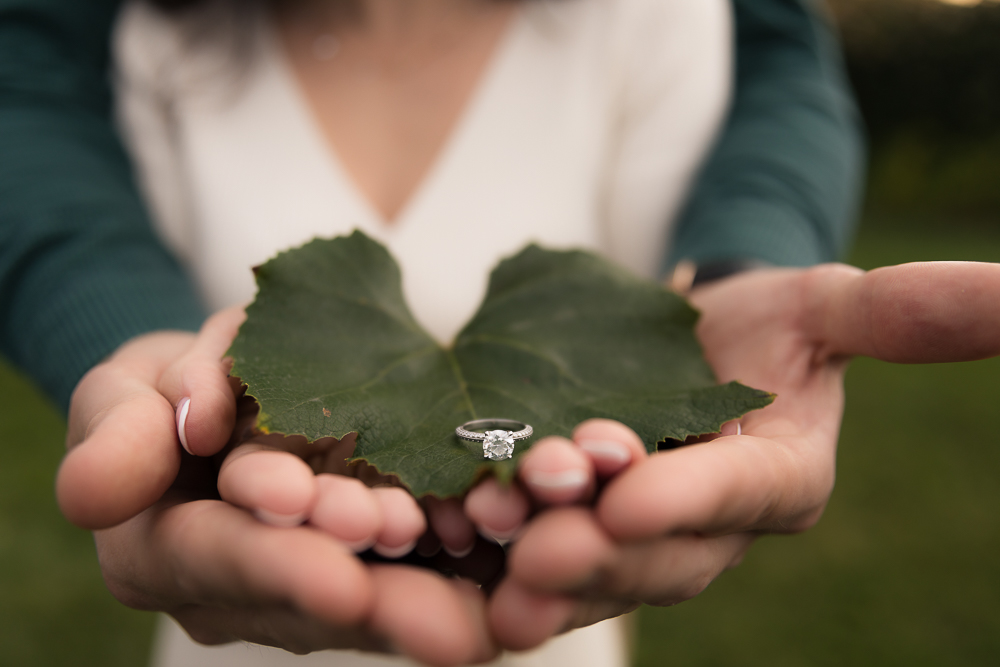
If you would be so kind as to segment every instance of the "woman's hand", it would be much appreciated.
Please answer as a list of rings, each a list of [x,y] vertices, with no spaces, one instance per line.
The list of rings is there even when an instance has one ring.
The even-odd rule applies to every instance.
[[[76,524],[94,529],[99,558],[107,586],[122,602],[136,608],[168,611],[199,641],[213,643],[245,639],[298,651],[343,647],[398,650],[430,664],[461,664],[489,659],[497,651],[485,627],[485,601],[473,585],[445,579],[429,571],[401,565],[365,565],[352,552],[373,544],[389,557],[408,549],[426,526],[415,500],[397,488],[370,489],[356,480],[316,474],[295,454],[275,449],[266,439],[233,446],[219,468],[214,456],[242,438],[245,419],[238,420],[236,396],[221,357],[228,348],[244,315],[232,309],[210,319],[199,335],[176,332],[155,333],[132,340],[83,379],[74,394],[67,439],[70,450],[60,470],[57,489],[62,511]],[[307,519],[311,525],[290,527]]]
[[[160,501],[136,517],[116,527],[94,532],[100,561],[107,586],[118,599],[131,607],[170,612],[196,641],[211,644],[242,640],[276,646],[298,653],[330,648],[353,648],[404,653],[431,665],[455,665],[487,661],[497,650],[486,628],[484,596],[470,582],[446,579],[429,570],[405,565],[363,563],[345,543],[312,526],[280,527],[268,525],[227,502],[203,497],[215,486],[215,466],[210,460],[185,457],[180,476]]]
[[[164,494],[177,476],[181,459],[181,446],[198,457],[217,454],[230,440],[236,417],[235,390],[227,378],[228,366],[222,359],[244,317],[241,309],[227,309],[208,319],[199,335],[183,332],[158,332],[134,338],[84,376],[73,393],[68,422],[67,455],[61,465],[56,487],[60,508],[69,520],[82,527],[94,529],[115,526],[145,510]]]
[[[491,628],[504,647],[527,648],[560,631],[601,620],[643,604],[670,605],[698,594],[723,570],[737,564],[758,534],[804,531],[819,520],[833,487],[836,446],[843,403],[842,379],[850,356],[863,355],[900,363],[948,362],[986,358],[1000,353],[1000,265],[972,263],[922,263],[865,272],[838,264],[805,269],[774,269],[742,274],[698,289],[690,298],[703,313],[696,332],[720,381],[736,380],[778,394],[773,405],[745,416],[733,434],[646,457],[635,453],[601,493],[593,509],[556,506],[524,526],[509,557],[507,577],[490,600]],[[586,500],[596,478],[579,474],[603,465],[574,440],[540,442],[519,473],[535,502]],[[475,502],[488,488],[471,493],[466,505],[479,523],[496,521],[497,503],[484,515]],[[552,481],[573,482],[574,492],[552,497]],[[610,440],[629,447],[631,435],[623,432]],[[523,497],[516,504],[526,513],[527,501]]]

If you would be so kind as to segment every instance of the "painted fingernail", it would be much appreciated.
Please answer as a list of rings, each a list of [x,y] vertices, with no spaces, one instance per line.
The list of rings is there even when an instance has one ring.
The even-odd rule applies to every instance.
[[[460,550],[454,550],[450,548],[446,545],[443,545],[444,550],[447,554],[453,558],[459,559],[463,558],[467,556],[473,551],[475,545],[474,541],[465,548]]]
[[[301,525],[306,520],[306,515],[302,513],[290,514],[283,514],[260,508],[253,511],[256,518],[262,522],[275,527],[293,527]]]
[[[579,489],[586,485],[588,478],[587,473],[582,470],[576,469],[553,473],[541,471],[532,471],[526,475],[526,481],[530,485],[550,490],[568,490]]]
[[[395,559],[400,558],[411,552],[414,548],[416,546],[417,540],[413,540],[399,547],[390,547],[377,543],[372,547],[375,552],[387,559]]]
[[[628,447],[620,442],[600,440],[581,440],[578,444],[580,448],[588,453],[596,459],[604,461],[619,463],[628,463],[631,459],[631,453]]]
[[[193,455],[193,453],[189,447],[186,434],[186,422],[189,412],[191,399],[184,396],[178,404],[175,412],[176,416],[176,423],[178,436],[181,444],[185,451]]]

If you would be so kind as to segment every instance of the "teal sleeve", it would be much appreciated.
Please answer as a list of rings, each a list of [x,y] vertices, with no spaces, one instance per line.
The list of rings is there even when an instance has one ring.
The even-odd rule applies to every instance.
[[[108,80],[109,36],[119,3],[111,0],[0,0],[0,351],[29,374],[64,410],[79,377],[123,342],[136,335],[159,329],[197,329],[203,317],[201,306],[181,268],[157,240],[133,180],[130,164],[113,125]]]
[[[860,121],[845,76],[838,44],[825,20],[803,0],[734,0],[736,31],[736,75],[734,99],[728,120],[679,218],[665,268],[668,272],[682,258],[701,264],[736,258],[762,261],[774,265],[803,266],[840,258],[851,239],[864,170],[865,149]]]

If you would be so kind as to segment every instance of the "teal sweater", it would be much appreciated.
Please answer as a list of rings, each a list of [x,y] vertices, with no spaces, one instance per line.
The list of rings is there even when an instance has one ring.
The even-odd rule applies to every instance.
[[[132,336],[160,329],[196,330],[204,315],[190,281],[155,236],[112,119],[108,73],[110,32],[120,0],[0,0],[0,350],[66,408],[73,388],[87,370]],[[681,218],[665,269],[683,257],[702,262],[729,258],[756,259],[779,265],[805,265],[837,258],[848,242],[864,152],[855,110],[845,82],[837,48],[825,23],[798,0],[734,0],[737,26],[737,90],[729,119]]]

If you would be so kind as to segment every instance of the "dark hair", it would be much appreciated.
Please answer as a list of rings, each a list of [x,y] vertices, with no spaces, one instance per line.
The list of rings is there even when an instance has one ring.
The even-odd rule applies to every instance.
[[[151,4],[167,12],[179,12],[204,6],[212,2],[217,2],[220,0],[149,0]],[[228,2],[224,4],[236,5],[236,2]]]
[[[200,8],[210,4],[218,4],[228,6],[232,8],[245,7],[249,4],[259,4],[282,5],[289,4],[294,0],[256,0],[256,2],[233,0],[148,0],[155,6],[167,12],[180,12]]]

